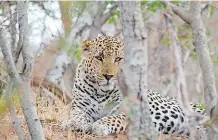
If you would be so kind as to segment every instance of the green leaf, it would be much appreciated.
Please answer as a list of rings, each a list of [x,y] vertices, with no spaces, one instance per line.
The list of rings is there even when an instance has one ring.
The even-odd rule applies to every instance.
[[[81,60],[82,56],[82,52],[81,45],[78,43],[76,42],[72,44],[67,51],[68,56],[72,57],[72,58],[78,62]]]
[[[216,64],[218,63],[218,55],[213,62]]]
[[[163,9],[164,7],[164,5],[159,1],[153,1],[155,2],[148,3],[147,6],[148,6],[147,10],[153,12],[151,13],[156,13],[157,9]]]
[[[208,126],[212,126],[213,122],[212,124],[212,121],[209,121],[205,124]]]
[[[194,60],[198,60],[196,59],[198,58],[196,53],[193,49],[190,54],[190,55]]]
[[[148,4],[148,0],[143,0],[141,3],[142,5],[147,4]]]
[[[81,59],[82,57],[82,50],[76,50],[75,54],[75,58],[78,63]]]
[[[111,0],[107,1],[104,2],[108,5],[109,4],[113,5],[114,3],[115,5],[115,1]]]
[[[170,39],[168,35],[166,36],[165,37],[162,42],[162,43],[168,47],[169,49],[170,47]]]
[[[211,33],[208,29],[206,32],[206,35],[210,37],[211,35]]]
[[[7,112],[8,108],[8,101],[5,99],[1,98],[0,101],[0,118]]]
[[[215,11],[215,7],[211,6],[210,7],[210,16],[212,16],[213,15]]]
[[[87,1],[73,1],[72,7],[71,10],[72,8],[72,13],[73,17],[79,17],[84,11],[86,7],[89,2]]]
[[[200,104],[195,107],[198,108],[202,110],[206,109],[206,106],[202,104]]]
[[[114,24],[119,18],[120,20],[120,12],[119,8],[117,8],[112,16],[111,15],[107,21],[107,23],[112,24]]]
[[[57,49],[58,48],[59,50],[63,49],[67,49],[67,46],[65,38],[61,38],[59,41]]]
[[[174,0],[170,2],[173,3],[175,5],[179,5],[180,1],[178,0]]]
[[[116,21],[115,17],[113,16],[112,16],[108,19],[108,23],[111,24],[115,23]]]

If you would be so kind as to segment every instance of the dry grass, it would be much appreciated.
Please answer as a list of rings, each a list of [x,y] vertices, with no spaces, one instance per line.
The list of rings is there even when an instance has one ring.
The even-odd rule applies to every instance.
[[[47,91],[43,91],[38,89],[34,89],[34,92],[36,92],[44,95],[40,97],[38,93],[37,97],[34,93],[34,95],[37,107],[38,114],[43,126],[45,135],[47,140],[104,140],[127,140],[127,136],[124,134],[113,135],[104,137],[100,137],[77,132],[67,131],[61,130],[60,125],[63,120],[67,114],[67,109],[68,107],[58,100],[48,96]],[[18,140],[18,138],[12,126],[11,121],[10,114],[8,113],[6,114],[0,118],[0,140]],[[27,127],[25,123],[25,120],[23,116],[22,111],[18,103],[16,107],[16,108],[18,116],[21,122],[22,128],[28,139],[29,138],[30,138]]]
[[[102,137],[85,134],[76,132],[68,131],[61,130],[60,125],[63,120],[67,114],[67,109],[68,107],[58,100],[53,98],[44,90],[34,89],[34,93],[40,93],[40,94],[34,94],[35,99],[37,107],[38,114],[43,126],[45,135],[47,140],[128,140],[127,135],[125,134],[121,134],[113,135]],[[12,126],[9,113],[8,113],[2,118],[0,118],[0,140],[18,140],[18,138]],[[16,107],[16,108],[19,119],[20,117],[22,128],[27,137],[30,139],[30,137],[28,134],[28,130],[20,107],[18,103]],[[175,137],[170,137],[168,136],[167,140],[187,140],[187,138]],[[160,140],[164,140],[165,138],[162,134],[159,139]],[[42,96],[38,96],[41,94]]]

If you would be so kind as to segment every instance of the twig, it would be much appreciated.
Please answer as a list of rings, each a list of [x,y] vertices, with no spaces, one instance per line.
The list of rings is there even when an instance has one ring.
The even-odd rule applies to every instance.
[[[218,6],[217,1],[201,1],[202,3],[207,4],[217,9],[218,9]],[[215,4],[214,5],[214,3],[215,3]]]
[[[192,22],[191,21],[191,17],[189,15],[188,10],[186,10],[183,8],[177,6],[173,4],[168,1],[161,1],[166,7],[170,9],[177,15],[182,19],[188,23]]]
[[[48,95],[50,97],[55,101],[57,102],[61,102],[58,97],[57,97],[53,94],[47,89],[46,88],[42,88],[43,92],[44,93]],[[63,102],[62,103],[63,105]]]
[[[168,84],[166,88],[162,93],[163,95],[167,95],[167,94],[171,88],[175,81],[174,75],[176,74],[172,73],[170,77],[172,77],[169,79],[171,79],[169,84]]]
[[[32,86],[38,87],[41,88],[45,88],[49,90],[49,91],[54,93],[54,94],[60,98],[62,98],[64,95],[64,93],[60,86],[54,84],[50,82],[46,79],[37,77],[36,77],[34,78],[33,78],[32,82]],[[70,103],[71,99],[72,99],[72,95],[68,92],[65,92],[66,99],[65,103],[67,104]]]

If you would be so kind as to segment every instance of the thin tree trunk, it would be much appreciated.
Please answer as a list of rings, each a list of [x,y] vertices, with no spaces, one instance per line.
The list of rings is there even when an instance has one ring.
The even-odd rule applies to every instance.
[[[218,113],[218,108],[217,99],[218,99],[217,95],[215,79],[212,61],[211,58],[209,48],[207,41],[207,38],[205,29],[203,21],[201,17],[201,2],[199,1],[191,1],[189,10],[186,10],[180,7],[176,6],[171,3],[167,2],[163,2],[166,6],[170,7],[174,13],[181,17],[181,19],[182,19],[191,26],[193,37],[193,43],[196,49],[196,51],[202,71],[204,87],[204,98],[206,105],[206,113],[211,117],[215,117]],[[215,131],[212,131],[212,129],[209,129],[208,138],[211,139],[216,139],[218,136]],[[214,125],[217,126],[217,125],[218,124]]]
[[[203,21],[201,18],[201,3],[200,1],[190,2],[190,12],[192,19],[190,23],[192,30],[193,37],[193,41],[199,61],[202,71],[204,87],[204,98],[206,105],[206,113],[212,117],[218,114],[218,109],[217,100],[218,100],[216,88],[215,78],[214,74],[213,65],[210,54],[210,52],[207,40],[206,32]],[[209,128],[208,134],[208,138],[211,139],[217,139],[218,135],[218,134],[210,129]],[[217,123],[214,122],[216,126],[217,128]]]
[[[21,83],[20,78],[15,66],[12,55],[11,51],[9,46],[6,45],[6,39],[4,36],[3,30],[4,29],[0,30],[0,44],[2,52],[4,56],[4,61],[5,59],[6,66],[8,70],[9,76],[10,77],[8,81],[7,80],[7,85],[6,90],[1,99],[2,100],[6,100],[7,103],[8,101],[9,106],[9,110],[11,117],[13,127],[15,130],[18,136],[19,140],[24,140],[26,139],[21,127],[19,120],[16,115],[15,109],[14,108],[11,102],[12,97],[12,93],[15,88]]]
[[[130,104],[126,105],[129,111],[133,111],[133,114],[128,114],[132,122],[129,128],[129,138],[134,140],[139,139],[144,140],[153,138],[156,139],[158,138],[152,137],[153,133],[150,119],[146,92],[147,94],[147,33],[144,26],[141,10],[140,2],[129,2],[119,2],[121,13],[121,19],[122,31],[124,38],[124,46],[125,44],[124,51],[125,55],[124,60],[125,60],[123,69],[121,73],[123,77],[121,77],[124,84],[124,88],[121,88],[123,94],[128,96],[128,99]],[[142,95],[144,100],[141,104],[136,103],[138,102],[137,98],[141,98]]]
[[[16,27],[17,23],[17,19],[18,21],[17,17],[17,13],[16,6],[17,6],[15,3],[15,12],[13,13],[11,9],[10,12],[10,16],[11,14],[10,23],[11,27],[10,28],[10,33],[12,41],[11,39],[11,46],[12,54],[13,56],[17,47],[17,33],[18,35],[17,29],[17,25]]]
[[[28,24],[28,12],[27,14],[28,6],[28,2],[24,1],[19,1],[17,5],[19,24],[19,33],[22,34],[19,39],[19,44],[21,44],[23,60],[22,79],[19,92],[21,97],[21,102],[22,108],[29,130],[31,137],[32,140],[44,140],[45,138],[42,126],[38,117],[36,110],[36,108],[32,100],[31,93],[30,83],[32,74],[34,59],[29,46],[28,31],[29,31]]]
[[[189,101],[188,97],[187,90],[186,82],[184,72],[182,66],[181,49],[179,42],[177,33],[175,28],[172,22],[172,17],[170,15],[166,14],[166,25],[167,23],[168,32],[170,39],[170,44],[172,47],[174,51],[173,54],[174,54],[175,62],[175,66],[176,80],[177,90],[177,94],[179,97],[179,101],[183,109],[189,112],[191,110],[190,108]]]

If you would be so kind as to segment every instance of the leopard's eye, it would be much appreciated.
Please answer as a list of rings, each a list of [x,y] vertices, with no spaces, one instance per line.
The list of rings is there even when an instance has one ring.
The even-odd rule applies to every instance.
[[[117,57],[116,59],[115,57],[115,62],[118,62],[123,59],[119,57]]]
[[[102,57],[98,56],[96,56],[94,57],[100,61],[103,61]]]

